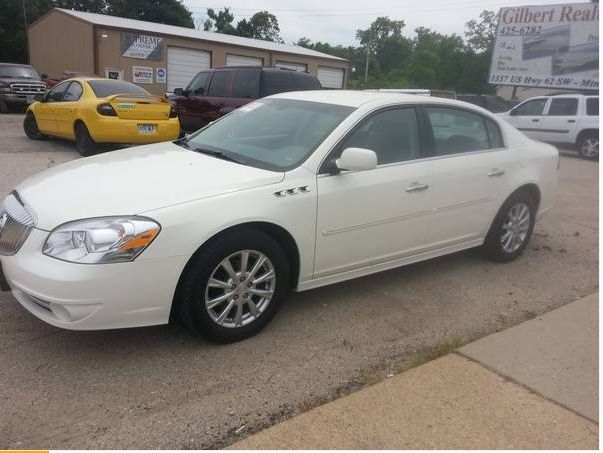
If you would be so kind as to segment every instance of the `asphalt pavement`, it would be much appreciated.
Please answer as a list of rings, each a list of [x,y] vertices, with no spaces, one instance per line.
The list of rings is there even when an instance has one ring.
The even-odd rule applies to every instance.
[[[537,225],[533,239],[521,259],[509,264],[494,264],[469,251],[292,296],[269,326],[260,335],[239,344],[220,346],[201,341],[180,324],[138,329],[91,332],[62,331],[38,321],[17,304],[9,293],[0,294],[0,448],[54,449],[119,448],[219,448],[269,426],[394,374],[451,345],[466,343],[533,318],[593,292],[598,288],[598,163],[580,160],[569,152],[561,158],[559,194],[555,208]],[[22,115],[1,115],[0,124],[0,197],[30,174],[79,157],[72,144],[60,141],[34,142],[27,139],[21,129]],[[60,210],[62,200],[48,200]],[[74,186],[74,190],[103,190]]]

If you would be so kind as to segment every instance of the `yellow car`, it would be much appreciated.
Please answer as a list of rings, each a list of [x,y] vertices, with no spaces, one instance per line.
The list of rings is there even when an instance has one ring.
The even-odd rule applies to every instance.
[[[180,124],[176,113],[167,99],[153,95],[142,88],[127,81],[98,78],[73,78],[62,82],[48,91],[40,101],[32,103],[27,110],[23,125],[25,133],[30,139],[41,140],[51,136],[74,140],[81,156],[88,156],[97,152],[100,143],[142,144],[174,140],[180,136]]]

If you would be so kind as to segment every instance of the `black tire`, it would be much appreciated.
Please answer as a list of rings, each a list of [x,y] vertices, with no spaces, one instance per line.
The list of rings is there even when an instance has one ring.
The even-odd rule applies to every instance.
[[[40,132],[34,114],[31,112],[27,112],[24,119],[23,124],[23,128],[26,135],[29,139],[36,140],[44,140],[48,138],[48,136]]]
[[[192,257],[181,277],[175,301],[175,308],[183,322],[199,334],[211,341],[219,343],[230,343],[240,341],[250,337],[262,330],[276,314],[290,286],[290,267],[286,256],[281,247],[273,238],[262,232],[252,229],[231,231],[219,236],[201,249]],[[230,291],[246,291],[244,280],[236,280],[237,290],[234,285],[226,289],[216,289],[207,285],[211,276],[218,280],[232,282],[220,264],[227,258],[236,270],[239,254],[243,251],[257,252],[267,258],[275,273],[274,283],[264,283],[272,286],[273,293],[265,306],[261,305],[265,299],[260,296],[243,294],[235,301],[236,294],[226,299],[214,311],[206,306],[206,300],[216,298],[215,293],[210,296],[210,291],[224,291],[217,296]],[[247,323],[243,325],[232,325],[239,305]],[[219,317],[215,321],[216,313],[227,313],[222,325],[218,323]],[[247,301],[252,301],[255,311],[263,307],[257,316],[252,315],[251,307]],[[252,255],[249,259],[250,268],[255,262]],[[219,278],[217,272],[224,272],[223,277]],[[226,322],[232,323],[227,327]],[[228,306],[234,303],[229,310]]]
[[[583,158],[589,160],[599,160],[599,135],[598,131],[589,131],[591,132],[586,132],[580,135],[577,143],[579,155]]]
[[[500,209],[492,224],[482,247],[482,251],[486,257],[494,261],[501,262],[509,262],[519,257],[529,242],[534,228],[537,209],[536,203],[527,191],[520,191],[514,193],[508,198]],[[511,224],[512,209],[516,210],[522,206],[528,207],[529,215],[529,223],[525,232],[525,236],[521,235],[513,236],[514,228],[520,228]],[[518,239],[510,246],[506,246],[509,240],[509,234]]]
[[[99,145],[94,141],[90,135],[88,130],[84,123],[78,122],[75,126],[75,135],[76,147],[78,151],[81,156],[86,157],[90,156],[96,153],[99,149]]]
[[[8,107],[7,103],[2,99],[0,99],[0,114],[3,114],[8,113],[9,110]]]

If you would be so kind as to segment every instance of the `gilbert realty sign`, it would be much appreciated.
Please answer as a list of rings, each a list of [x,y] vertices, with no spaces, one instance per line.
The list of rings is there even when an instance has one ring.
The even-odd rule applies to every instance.
[[[490,84],[569,89],[589,89],[598,90],[599,76],[599,5],[595,3],[575,3],[560,5],[513,7],[500,9],[495,45],[493,52],[489,80]]]
[[[122,35],[122,55],[126,57],[151,60],[161,60],[163,57],[163,38],[155,36],[144,35],[125,32]]]

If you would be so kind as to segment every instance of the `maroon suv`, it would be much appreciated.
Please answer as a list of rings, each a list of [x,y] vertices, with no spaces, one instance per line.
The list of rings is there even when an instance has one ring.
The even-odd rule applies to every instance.
[[[242,66],[215,69],[201,72],[195,76],[185,89],[176,88],[170,99],[175,108],[180,120],[181,128],[185,131],[194,131],[231,111],[240,107],[253,100],[281,92],[307,90],[315,90],[323,88],[316,77],[306,72],[298,72],[287,69]]]

